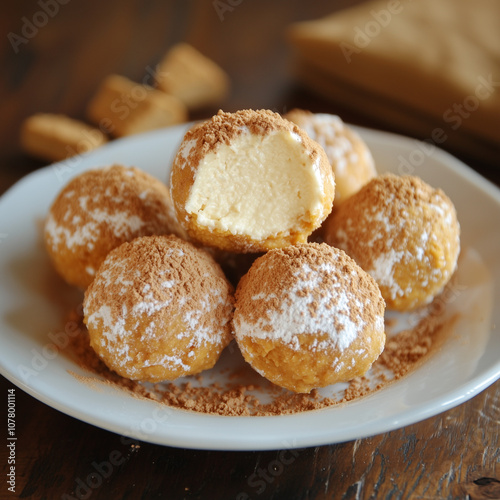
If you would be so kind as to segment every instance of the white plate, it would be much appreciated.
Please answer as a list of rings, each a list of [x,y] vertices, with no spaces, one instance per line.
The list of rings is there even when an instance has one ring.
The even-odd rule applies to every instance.
[[[462,229],[462,244],[472,258],[457,294],[456,306],[463,310],[462,317],[442,349],[411,374],[371,395],[343,405],[293,415],[262,417],[222,417],[174,409],[146,400],[137,399],[112,386],[86,384],[67,372],[86,375],[77,365],[50,347],[69,305],[75,304],[79,297],[57,278],[40,243],[37,226],[57,193],[71,177],[90,167],[118,162],[139,167],[163,180],[167,180],[170,163],[186,129],[182,126],[119,140],[87,155],[39,170],[22,179],[0,198],[0,371],[9,380],[36,398],[56,409],[89,423],[136,439],[185,448],[237,450],[280,449],[320,445],[351,440],[392,430],[428,418],[468,400],[500,377],[500,331],[493,325],[500,325],[499,295],[500,273],[500,190],[456,159],[432,146],[391,134],[358,128],[371,149],[380,172],[387,170],[418,175],[432,185],[442,187],[455,203]],[[460,304],[460,298],[467,298],[467,304]]]

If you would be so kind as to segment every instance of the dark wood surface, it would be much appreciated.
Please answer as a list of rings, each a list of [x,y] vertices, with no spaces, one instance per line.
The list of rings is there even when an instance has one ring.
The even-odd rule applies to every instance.
[[[0,376],[0,394],[3,401],[3,436],[7,435],[6,422],[8,389],[16,390],[16,493],[7,491],[8,452],[5,439],[0,446],[0,498],[182,499],[237,499],[410,498],[423,499],[500,498],[500,450],[498,432],[500,417],[500,382],[493,385],[469,401],[435,417],[389,433],[346,443],[304,449],[257,452],[232,452],[185,450],[134,442],[66,416],[27,395]],[[349,111],[349,103],[335,106],[305,91],[293,80],[291,55],[283,35],[285,26],[296,20],[313,19],[352,3],[347,0],[321,1],[297,1],[231,0],[213,1],[109,0],[104,2],[73,0],[5,2],[0,19],[0,52],[2,72],[0,76],[0,194],[27,173],[44,164],[23,154],[18,144],[21,120],[37,111],[64,113],[82,119],[86,104],[103,77],[114,71],[140,81],[148,67],[153,67],[165,51],[176,41],[188,41],[228,70],[234,87],[223,108],[230,111],[243,108],[269,108],[281,112],[296,106],[340,114],[346,121],[377,127],[377,121]],[[52,15],[15,51],[7,35],[17,33],[42,9],[42,4],[52,5]],[[498,165],[468,163],[498,184],[500,178]],[[395,123],[390,129],[399,131]]]

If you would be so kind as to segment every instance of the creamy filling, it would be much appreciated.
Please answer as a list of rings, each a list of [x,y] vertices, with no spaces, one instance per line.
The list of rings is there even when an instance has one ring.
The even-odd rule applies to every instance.
[[[302,144],[300,136],[288,131],[278,131],[262,136],[245,131],[232,140],[230,144],[219,146],[216,152],[208,153],[201,162],[185,206],[186,212],[197,215],[197,223],[208,228],[248,236],[253,239],[262,239],[282,232],[286,233],[298,228],[301,222],[317,218],[322,213],[323,184],[319,168],[319,157],[314,162]]]

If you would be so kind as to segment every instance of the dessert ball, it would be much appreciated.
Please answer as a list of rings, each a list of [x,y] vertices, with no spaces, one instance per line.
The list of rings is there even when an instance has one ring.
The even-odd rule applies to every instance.
[[[275,384],[296,392],[307,393],[313,389],[348,380],[364,374],[381,353],[385,344],[384,317],[385,305],[375,281],[342,251],[326,244],[308,243],[269,251],[257,259],[237,287],[233,327],[237,342],[246,361],[259,373]]]
[[[269,110],[243,110],[235,113],[220,112],[210,119],[188,130],[174,161],[171,176],[171,193],[178,219],[193,240],[206,245],[238,253],[258,252],[306,241],[309,234],[318,227],[331,211],[335,190],[333,174],[324,150],[295,125]]]
[[[338,208],[326,224],[324,237],[326,242],[342,249],[377,281],[388,308],[401,311],[410,310],[429,303],[445,286],[455,270],[460,249],[460,229],[455,209],[451,201],[441,189],[435,189],[417,177],[386,174],[373,179]]]
[[[49,210],[45,225],[44,236],[47,250],[59,274],[69,283],[84,289],[88,286],[109,251],[123,243],[139,236],[172,233],[182,236],[184,232],[177,222],[168,188],[158,180],[136,168],[113,165],[108,167],[89,170],[72,179],[57,196]]]
[[[206,252],[173,235],[161,236],[144,236],[123,244],[110,252],[85,293],[84,304],[84,319],[89,332],[91,346],[108,367],[120,375],[130,379],[154,382],[175,379],[182,376],[198,373],[213,366],[231,339],[231,321],[234,301],[233,289],[224,276],[220,268]]]
[[[294,109],[283,116],[287,119],[295,123],[308,134],[310,138],[319,143],[324,149],[333,170],[336,185],[335,200],[336,206],[357,191],[371,179],[377,175],[374,159],[368,147],[361,137],[350,127],[345,124],[339,116],[330,114],[316,113],[299,109]]]

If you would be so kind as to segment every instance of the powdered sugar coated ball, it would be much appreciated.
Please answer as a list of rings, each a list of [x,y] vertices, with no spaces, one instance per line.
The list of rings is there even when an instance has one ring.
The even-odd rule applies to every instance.
[[[182,237],[183,231],[178,225],[168,189],[163,183],[150,175],[136,168],[119,165],[92,169],[76,176],[62,189],[50,207],[44,230],[44,236],[47,250],[58,273],[69,283],[84,289],[89,285],[103,260],[110,251],[123,243],[139,236],[174,233]]]
[[[140,237],[129,243],[125,243],[109,253],[85,294],[84,307],[84,320],[88,328],[91,346],[108,367],[124,377],[132,379],[155,382],[175,379],[182,376],[198,373],[213,366],[232,337],[230,324],[233,310],[233,289],[224,276],[219,266],[208,253],[173,235]]]
[[[373,279],[342,251],[324,244],[308,243],[268,252],[256,260],[246,275],[241,279],[236,291],[236,304],[233,322],[235,336],[244,358],[257,371],[273,383],[296,392],[308,393],[313,389],[348,380],[364,374],[381,353],[385,344],[384,317],[385,304]]]
[[[385,174],[375,178],[342,204],[327,222],[324,237],[326,242],[342,249],[376,280],[389,309],[410,310],[429,303],[447,284],[456,268],[460,247],[460,228],[453,203],[441,189],[435,189],[416,176],[399,176],[392,174]]]

